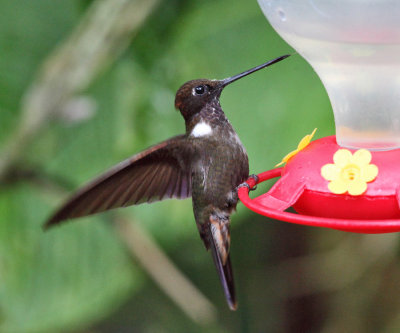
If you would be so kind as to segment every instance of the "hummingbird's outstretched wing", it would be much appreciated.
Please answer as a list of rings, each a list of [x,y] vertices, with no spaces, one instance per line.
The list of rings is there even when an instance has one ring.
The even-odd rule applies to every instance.
[[[115,208],[147,202],[162,200],[168,198],[186,198],[191,196],[191,170],[189,161],[194,149],[193,145],[186,144],[185,134],[162,142],[118,164],[80,189],[45,223],[44,229],[65,220],[93,214]]]

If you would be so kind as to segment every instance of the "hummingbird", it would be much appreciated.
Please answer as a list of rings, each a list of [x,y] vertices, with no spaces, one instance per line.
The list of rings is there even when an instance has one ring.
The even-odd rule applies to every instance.
[[[191,196],[195,221],[202,240],[207,250],[211,250],[212,256],[230,310],[236,310],[237,306],[232,268],[230,257],[230,215],[235,211],[238,200],[237,187],[249,178],[249,165],[247,153],[237,134],[222,110],[219,99],[224,88],[233,82],[250,74],[287,58],[290,55],[284,55],[234,76],[221,80],[198,79],[189,81],[183,84],[176,93],[175,105],[185,120],[186,133],[173,137],[151,147],[123,161],[79,189],[48,219],[44,226],[46,229],[63,221],[93,214],[116,208],[173,198],[183,199]]]

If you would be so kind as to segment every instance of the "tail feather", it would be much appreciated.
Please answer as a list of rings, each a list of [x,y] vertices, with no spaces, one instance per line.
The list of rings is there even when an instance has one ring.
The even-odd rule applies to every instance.
[[[235,293],[234,281],[232,268],[230,260],[230,255],[228,254],[224,265],[219,252],[217,248],[214,238],[211,236],[209,240],[212,256],[223,288],[226,300],[230,309],[235,310],[237,309],[237,305]]]

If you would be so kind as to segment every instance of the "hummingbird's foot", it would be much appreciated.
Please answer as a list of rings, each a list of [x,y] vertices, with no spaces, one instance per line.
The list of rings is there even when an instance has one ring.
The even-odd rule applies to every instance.
[[[241,184],[237,187],[237,190],[242,187],[247,187],[248,189],[248,191],[253,191],[257,189],[257,185],[259,181],[259,177],[255,174],[251,174],[253,175],[249,175],[249,178],[252,178],[254,180],[255,184],[252,189],[251,187],[250,189],[250,185],[246,182],[245,182]]]
[[[255,174],[251,174],[250,176],[249,174],[249,178],[252,178],[254,180],[255,184],[250,190],[253,191],[257,189],[257,185],[259,181],[259,177]]]
[[[252,190],[250,189],[250,185],[246,182],[245,182],[241,183],[241,184],[237,186],[236,190],[238,191],[240,189],[238,188],[247,187],[248,191]]]
[[[255,182],[256,186],[258,184],[259,180],[259,179],[258,175],[254,174],[250,175],[249,174],[249,178],[252,178]]]

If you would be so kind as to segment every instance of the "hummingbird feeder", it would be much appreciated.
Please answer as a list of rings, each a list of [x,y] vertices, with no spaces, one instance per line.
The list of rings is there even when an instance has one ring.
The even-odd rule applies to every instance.
[[[311,141],[312,134],[303,138],[296,150],[288,154],[284,159],[285,166],[267,171],[247,180],[248,187],[239,187],[239,199],[251,210],[274,219],[305,225],[324,227],[359,233],[383,233],[400,231],[400,18],[400,2],[388,0],[327,0],[323,1],[273,0],[258,0],[261,8],[274,29],[312,65],[326,88],[333,108],[336,130],[336,135]],[[249,192],[256,184],[276,177],[280,178],[269,191],[253,199],[249,198]],[[292,206],[297,213],[285,211]]]

